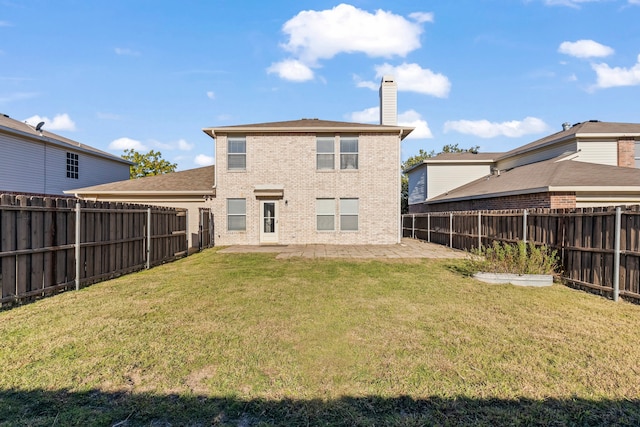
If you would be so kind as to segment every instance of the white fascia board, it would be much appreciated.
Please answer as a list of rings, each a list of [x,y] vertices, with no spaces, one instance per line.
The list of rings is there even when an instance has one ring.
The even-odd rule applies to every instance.
[[[548,191],[553,192],[596,192],[603,193],[601,192],[614,193],[623,193],[636,192],[640,193],[640,186],[550,186]]]

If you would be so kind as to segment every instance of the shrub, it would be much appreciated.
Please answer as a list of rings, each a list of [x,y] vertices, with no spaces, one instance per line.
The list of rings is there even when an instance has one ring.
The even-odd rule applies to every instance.
[[[556,250],[551,250],[545,246],[537,246],[531,243],[527,244],[521,241],[516,244],[507,244],[494,241],[491,246],[472,251],[474,256],[469,260],[471,270],[475,272],[505,273],[520,274],[552,274],[558,271],[558,259]]]

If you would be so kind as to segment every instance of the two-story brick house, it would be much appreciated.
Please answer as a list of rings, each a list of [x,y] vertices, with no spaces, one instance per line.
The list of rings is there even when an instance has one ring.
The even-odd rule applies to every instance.
[[[311,119],[290,121],[203,129],[216,140],[216,197],[210,201],[215,216],[216,244],[304,244],[319,243],[342,244],[389,244],[399,242],[400,200],[400,143],[413,129],[398,126],[362,124]]]
[[[214,215],[215,245],[246,244],[392,244],[400,242],[401,142],[414,128],[397,126],[397,87],[393,77],[386,76],[382,79],[380,91],[380,125],[308,119],[245,125],[204,128],[205,133],[215,139],[215,167],[138,179],[136,183],[124,182],[71,190],[76,196],[94,199],[176,206],[188,209],[190,218],[198,218],[198,209],[209,208]],[[190,235],[197,236],[198,221],[189,221]],[[182,197],[180,193],[188,193],[189,201]]]

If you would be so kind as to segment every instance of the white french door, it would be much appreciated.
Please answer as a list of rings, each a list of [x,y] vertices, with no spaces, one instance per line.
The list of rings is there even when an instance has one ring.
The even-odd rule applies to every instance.
[[[261,200],[260,203],[260,244],[271,244],[278,243],[278,206],[277,201]]]

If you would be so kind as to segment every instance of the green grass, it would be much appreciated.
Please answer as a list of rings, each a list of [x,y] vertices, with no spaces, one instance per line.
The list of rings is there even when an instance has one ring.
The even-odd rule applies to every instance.
[[[462,261],[407,261],[275,260],[273,254],[225,255],[210,250],[170,264],[0,312],[0,426],[98,425],[143,426],[194,425],[399,425],[634,425],[640,422],[640,306],[611,301],[558,285],[538,289],[501,285],[486,285],[457,273]]]

